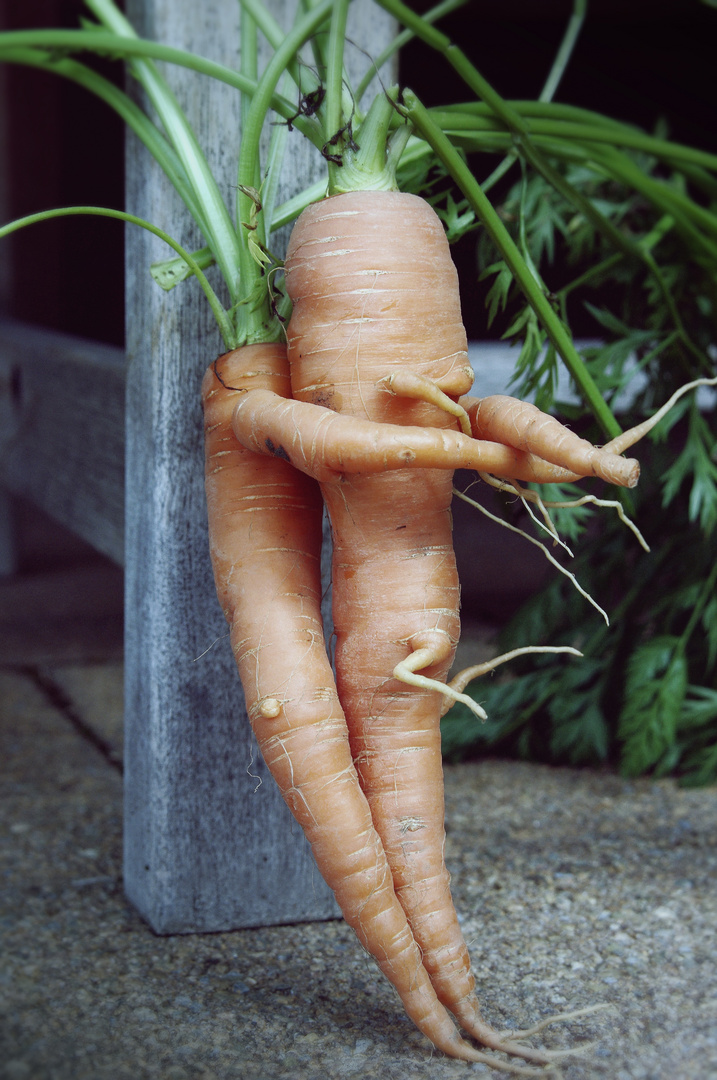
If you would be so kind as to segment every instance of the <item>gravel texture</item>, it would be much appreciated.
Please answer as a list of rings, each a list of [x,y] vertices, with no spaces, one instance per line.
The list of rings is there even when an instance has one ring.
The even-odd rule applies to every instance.
[[[0,1077],[7,1080],[318,1080],[328,1077],[415,1080],[499,1075],[481,1065],[466,1065],[433,1053],[402,1013],[399,1002],[343,923],[333,922],[195,936],[156,937],[127,904],[121,886],[121,777],[111,748],[117,734],[91,740],[93,702],[116,701],[117,665],[54,673],[51,679],[0,669],[0,807],[2,874],[0,921]],[[606,1002],[611,1010],[555,1027],[537,1037],[553,1047],[598,1040],[587,1055],[561,1063],[563,1080],[710,1080],[717,1077],[717,794],[715,790],[683,791],[670,782],[627,782],[608,773],[548,768],[498,759],[446,768],[448,834],[446,852],[487,1018],[498,1026],[526,1025],[551,1013]],[[66,696],[49,693],[52,678]]]

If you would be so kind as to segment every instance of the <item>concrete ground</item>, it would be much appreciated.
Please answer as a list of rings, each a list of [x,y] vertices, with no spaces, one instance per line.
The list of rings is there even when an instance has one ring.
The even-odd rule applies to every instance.
[[[116,571],[97,567],[89,588],[86,567],[66,567],[0,584],[0,936],[0,1077],[5,1080],[309,1080],[373,1077],[430,1080],[498,1075],[479,1064],[467,1065],[432,1053],[426,1041],[406,1019],[395,996],[342,922],[333,922],[195,936],[156,937],[124,899],[121,875],[122,749],[121,583]],[[446,768],[448,835],[446,853],[487,1019],[499,1027],[524,1026],[549,1014],[605,1002],[609,1010],[549,1029],[534,1040],[558,1048],[595,1040],[592,1050],[561,1065],[563,1080],[712,1080],[717,1074],[717,792],[684,791],[669,782],[627,781],[605,772],[554,769],[517,762],[485,760]],[[32,619],[44,628],[33,636]]]

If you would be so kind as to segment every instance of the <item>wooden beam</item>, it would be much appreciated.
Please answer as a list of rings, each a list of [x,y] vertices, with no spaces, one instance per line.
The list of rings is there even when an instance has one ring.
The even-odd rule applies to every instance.
[[[129,228],[127,235],[127,298],[126,743],[125,882],[127,895],[158,933],[206,931],[334,917],[339,909],[316,869],[300,829],[294,823],[260,757],[247,720],[226,627],[216,599],[209,562],[203,487],[202,437],[199,388],[204,370],[223,347],[197,282],[187,282],[167,296],[152,283],[147,267],[168,253],[155,238]],[[238,65],[239,5],[233,0],[204,5],[191,0],[129,0],[126,11],[138,31],[234,66]],[[205,79],[168,69],[166,73],[202,142],[229,206],[233,205],[239,125],[238,95]],[[202,244],[166,181],[132,137],[127,146],[127,206],[162,227],[191,249]],[[290,138],[283,198],[308,184],[323,167],[317,153],[295,131]],[[354,28],[353,37],[384,42],[389,25],[376,8],[359,2],[363,31]],[[285,4],[272,0],[272,12],[282,22]]]
[[[0,321],[0,485],[29,500],[121,565],[124,557],[124,442],[125,359],[123,350],[10,321]]]

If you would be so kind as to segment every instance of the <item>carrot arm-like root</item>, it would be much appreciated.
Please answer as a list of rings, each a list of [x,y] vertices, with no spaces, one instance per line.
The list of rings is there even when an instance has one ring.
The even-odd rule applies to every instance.
[[[472,438],[453,430],[378,423],[336,413],[327,408],[307,402],[285,399],[271,391],[257,389],[244,394],[235,408],[232,424],[235,435],[243,446],[261,454],[271,454],[289,461],[297,468],[322,483],[330,482],[343,474],[369,474],[407,468],[471,469],[526,481],[555,482],[556,466],[537,454],[495,441]],[[580,460],[580,472],[568,477],[596,476],[619,486],[634,487],[639,476],[639,465],[636,461],[600,451],[587,443],[593,452]]]
[[[503,395],[495,395],[480,399],[465,396],[458,400],[469,415],[473,438],[494,440],[524,452],[537,455],[556,468],[549,482],[570,481],[593,475],[598,476],[609,483],[631,487],[635,486],[640,473],[637,461],[624,458],[610,446],[601,448],[578,436],[554,417],[544,413],[531,403]],[[516,474],[513,479],[524,479]]]
[[[457,419],[463,433],[470,436],[471,432],[470,420],[465,408],[448,395],[436,380],[430,379],[418,373],[402,369],[398,369],[381,381],[388,391],[396,396],[417,399],[435,405]]]
[[[393,669],[393,677],[407,684],[439,692],[447,699],[444,712],[457,702],[463,703],[481,720],[487,719],[487,715],[482,707],[470,697],[462,693],[463,687],[458,688],[455,684],[455,680],[450,684],[418,674],[420,670],[439,662],[452,651],[452,645],[447,633],[439,630],[418,635],[410,642],[413,652]]]

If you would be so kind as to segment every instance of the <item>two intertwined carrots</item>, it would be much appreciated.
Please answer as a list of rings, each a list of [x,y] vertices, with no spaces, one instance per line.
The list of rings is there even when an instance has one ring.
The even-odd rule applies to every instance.
[[[479,402],[464,397],[473,382],[461,319],[456,274],[441,223],[423,199],[395,192],[364,191],[335,196],[305,210],[294,228],[284,271],[294,311],[288,329],[288,363],[282,346],[262,346],[229,354],[207,373],[204,385],[209,513],[217,591],[227,618],[252,724],[269,768],[311,844],[320,871],[335,893],[346,919],[400,994],[408,1015],[447,1054],[519,1072],[519,1067],[483,1055],[460,1037],[446,1009],[481,1043],[541,1064],[550,1055],[506,1040],[481,1019],[466,947],[453,906],[444,859],[443,792],[439,723],[445,682],[459,636],[459,588],[451,537],[450,507],[453,469],[467,467],[525,481],[589,474],[630,486],[637,481],[637,464],[590,446],[538,411],[507,399]],[[330,514],[333,538],[333,598],[336,639],[336,682],[327,657],[321,624],[319,567],[321,496]]]

